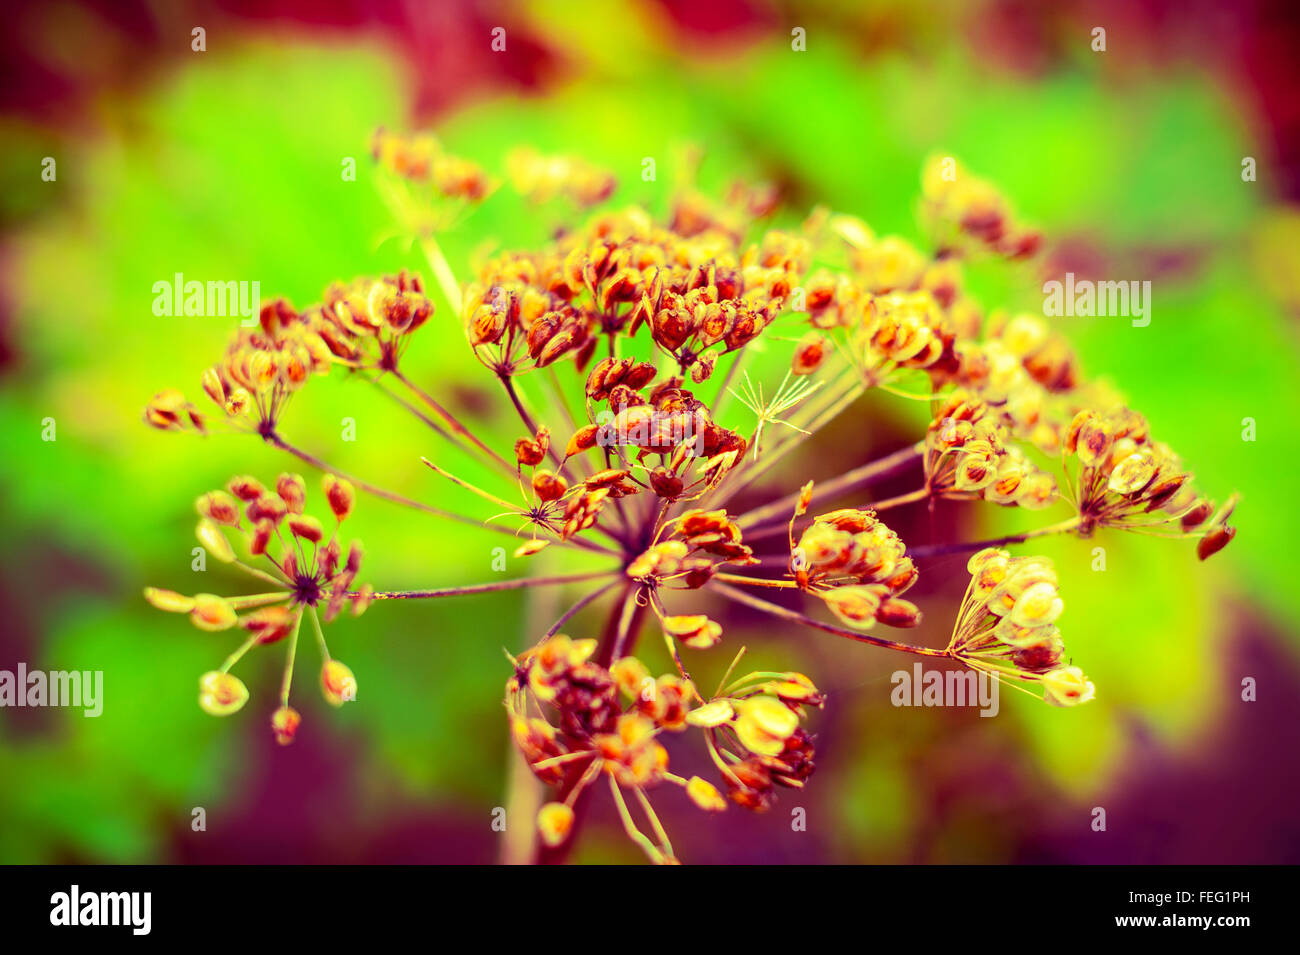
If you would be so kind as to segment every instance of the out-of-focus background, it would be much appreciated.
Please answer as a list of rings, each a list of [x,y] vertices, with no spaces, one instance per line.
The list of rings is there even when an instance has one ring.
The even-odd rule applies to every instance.
[[[500,701],[508,648],[524,648],[579,592],[496,595],[428,605],[383,605],[331,627],[331,650],[358,674],[359,702],[334,712],[314,692],[314,648],[304,645],[295,698],[305,723],[294,746],[277,748],[265,726],[279,680],[281,652],[254,652],[239,669],[254,697],[236,717],[214,720],[195,706],[195,681],[234,645],[146,606],[142,586],[239,594],[246,583],[222,567],[191,571],[195,497],[240,472],[271,479],[291,462],[254,439],[161,434],[144,426],[139,411],[155,390],[177,386],[192,395],[233,328],[230,320],[154,317],[152,283],[172,277],[259,279],[263,293],[309,304],[330,280],[426,266],[418,251],[392,239],[366,151],[374,127],[434,129],[449,149],[499,172],[512,146],[575,154],[615,171],[621,186],[612,204],[666,209],[684,155],[702,147],[701,186],[718,191],[737,176],[779,184],[789,225],[818,203],[864,218],[880,233],[915,238],[921,162],[938,150],[995,182],[1047,237],[1060,272],[1153,281],[1152,323],[1063,318],[1087,374],[1110,379],[1219,499],[1239,488],[1238,539],[1204,565],[1189,543],[1105,534],[1106,571],[1094,571],[1091,544],[1053,539],[1038,547],[1061,567],[1066,647],[1099,687],[1095,703],[1063,711],[1008,692],[994,720],[970,710],[892,708],[889,673],[911,660],[731,612],[725,645],[691,664],[709,686],[742,641],[759,663],[808,672],[831,696],[814,719],[820,762],[809,787],[760,817],[733,809],[708,819],[672,792],[657,803],[687,862],[1300,862],[1300,678],[1295,597],[1300,279],[1300,20],[1279,2],[767,2],[760,0],[610,0],[606,2],[64,2],[9,5],[1,38],[0,435],[0,668],[104,670],[104,715],[57,709],[0,709],[0,862],[491,862],[502,850],[492,810],[506,803],[512,763]],[[372,389],[342,379],[314,383],[290,405],[283,430],[339,466],[438,505],[489,515],[419,466],[431,440]],[[489,581],[496,536],[411,515],[363,496],[350,529],[367,544],[364,578],[388,590]],[[439,316],[417,335],[405,368],[509,446],[517,430],[439,297]],[[926,409],[889,398],[865,400],[770,484],[777,493],[915,439]],[[564,219],[501,190],[443,244],[458,272],[483,249],[534,246]],[[942,644],[965,580],[962,560],[923,567],[921,643]],[[990,264],[970,271],[983,304],[1040,309],[1041,274]],[[573,857],[579,861],[638,861],[602,799]],[[971,504],[941,512],[963,534],[994,534],[1029,526],[1025,516]],[[930,533],[923,515],[889,521],[910,541]],[[678,772],[702,769],[702,755],[673,747]],[[807,832],[791,831],[793,806],[807,809]],[[356,441],[340,442],[342,418],[356,419]],[[357,158],[356,182],[339,175],[343,158]],[[1245,677],[1258,681],[1258,700],[1241,701]],[[642,181],[643,158],[656,158],[657,181]],[[1092,830],[1093,808],[1106,808],[1107,831]],[[193,808],[206,809],[206,831],[191,830]],[[57,180],[42,181],[43,158],[56,159]],[[206,51],[191,50],[193,28],[206,30]],[[1094,27],[1106,29],[1106,52],[1092,50]],[[506,51],[490,49],[494,28],[505,28]],[[1242,181],[1243,158],[1255,159],[1257,180]]]

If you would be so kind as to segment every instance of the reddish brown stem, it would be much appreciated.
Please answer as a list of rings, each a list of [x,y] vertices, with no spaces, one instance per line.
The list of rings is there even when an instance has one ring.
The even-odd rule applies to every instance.
[[[716,581],[709,584],[711,588],[729,598],[790,622],[879,647],[927,656],[945,657],[949,655],[946,649],[940,650],[893,641],[821,622],[797,612],[754,596],[737,588]]]
[[[371,595],[371,600],[423,599],[453,596],[463,596],[546,586],[561,585],[608,577],[620,572],[617,570],[534,578],[516,578],[483,584],[427,590],[398,591],[378,592]]]

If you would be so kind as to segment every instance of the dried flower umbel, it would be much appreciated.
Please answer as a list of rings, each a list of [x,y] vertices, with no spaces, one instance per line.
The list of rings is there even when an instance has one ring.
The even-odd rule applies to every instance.
[[[249,696],[246,686],[229,671],[252,647],[289,640],[279,706],[271,718],[272,733],[281,745],[292,741],[300,723],[300,715],[288,705],[299,633],[305,615],[310,621],[322,655],[321,685],[326,700],[336,706],[356,698],[356,681],[350,669],[330,656],[320,621],[331,622],[346,606],[359,615],[369,603],[373,592],[367,584],[352,590],[362,557],[360,543],[353,541],[345,552],[339,538],[340,527],[353,509],[356,494],[348,482],[327,473],[321,482],[334,525],[327,536],[324,523],[305,512],[306,484],[301,475],[282,473],[271,490],[249,475],[232,478],[225,489],[208,492],[195,502],[200,516],[195,535],[208,553],[221,562],[235,565],[249,576],[277,589],[233,598],[203,593],[191,596],[149,587],[144,596],[158,609],[188,614],[193,625],[205,631],[241,630],[248,634],[218,670],[205,673],[200,679],[200,706],[212,715],[227,716],[242,708]],[[266,570],[241,560],[229,539],[227,527],[238,535],[250,561],[261,564]]]
[[[589,589],[512,662],[504,698],[513,740],[537,778],[556,790],[536,815],[539,858],[560,854],[579,825],[582,795],[602,780],[629,836],[655,862],[677,861],[650,796],[673,785],[706,812],[770,807],[778,788],[803,787],[814,769],[814,741],[802,721],[826,701],[810,679],[796,672],[757,672],[733,680],[743,647],[708,698],[687,669],[687,653],[707,653],[728,637],[703,593],[761,611],[786,624],[968,666],[1062,707],[1089,702],[1095,687],[1065,655],[1058,624],[1064,605],[1051,562],[1004,548],[1040,536],[1118,530],[1195,539],[1202,560],[1228,543],[1234,497],[1217,509],[1136,412],[1099,405],[1066,341],[1039,316],[985,311],[962,287],[963,256],[1031,257],[1041,243],[992,188],[938,159],[924,174],[922,216],[935,244],[930,255],[898,237],[877,237],[859,220],[817,210],[796,230],[764,230],[758,222],[776,207],[771,191],[738,186],[716,204],[685,183],[664,222],[639,209],[600,212],[539,250],[498,253],[462,286],[436,239],[491,194],[496,180],[431,139],[380,132],[374,142],[380,187],[399,224],[424,251],[452,318],[440,317],[419,276],[407,273],[329,285],[320,302],[299,310],[281,299],[263,306],[259,327],[241,331],[200,383],[216,410],[203,411],[174,389],[158,393],[145,410],[146,422],[160,430],[249,432],[322,472],[333,527],[306,513],[306,481],[286,472],[269,488],[246,476],[199,498],[199,540],[215,558],[237,566],[275,589],[233,598],[147,589],[154,606],[187,614],[199,629],[247,634],[223,666],[200,679],[200,705],[218,716],[240,710],[249,692],[229,670],[254,645],[288,640],[284,688],[270,725],[280,743],[292,741],[301,719],[287,703],[294,655],[304,617],[321,642],[323,693],[332,704],[355,698],[356,678],[326,650],[320,622],[371,603],[589,583]],[[430,590],[377,592],[356,583],[361,551],[338,538],[355,491],[518,538],[517,558],[550,551],[587,563],[568,573]],[[426,465],[478,509],[446,510],[346,475],[285,437],[281,426],[291,396],[338,369],[369,381],[431,429],[442,441]],[[930,403],[932,423],[913,445],[739,511],[728,505],[871,389]],[[507,440],[485,438],[404,373],[402,361],[433,321],[455,321],[520,421]],[[941,498],[1036,510],[1070,505],[1073,515],[1004,539],[908,545],[886,522],[887,511]],[[968,551],[970,580],[947,647],[931,648],[883,636],[919,624],[923,610],[904,596],[933,557]],[[599,204],[616,191],[610,175],[575,159],[521,152],[510,161],[509,179],[535,203],[563,196],[573,208]],[[715,781],[672,773],[668,745],[694,733],[716,769]],[[772,389],[746,367],[760,337],[770,351],[789,343],[790,370]],[[651,614],[664,643],[669,672],[655,676],[633,652]],[[498,484],[481,488],[453,474],[442,459],[454,452],[487,464]],[[608,598],[611,607],[600,635],[580,633],[578,614]],[[914,491],[856,504],[879,481],[910,476]],[[764,589],[805,601],[810,614],[758,596]],[[229,533],[242,538],[246,559],[236,555]]]

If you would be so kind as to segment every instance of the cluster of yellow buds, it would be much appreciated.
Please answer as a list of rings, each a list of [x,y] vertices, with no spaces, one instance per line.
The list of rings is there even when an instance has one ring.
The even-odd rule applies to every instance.
[[[1002,311],[995,311],[989,317],[985,330],[986,337],[1001,344],[1036,383],[1053,393],[1069,391],[1077,386],[1079,378],[1076,355],[1064,335],[1053,329],[1043,317],[1028,313],[1020,313],[1012,316]],[[1004,393],[1012,391],[1010,387],[1003,389]]]
[[[396,370],[398,358],[409,343],[409,336],[427,322],[435,310],[419,276],[404,270],[395,275],[384,276],[379,279],[363,278],[347,283],[333,283],[324,293],[323,302],[306,310],[314,328],[327,343],[332,353],[342,362],[353,368],[374,368],[382,370]]]
[[[546,784],[561,784],[559,798],[544,805],[537,815],[537,830],[544,845],[561,846],[573,831],[573,805],[585,788],[604,775],[628,835],[658,864],[678,861],[646,791],[666,782],[680,786],[698,807],[712,813],[726,809],[726,798],[718,787],[697,775],[688,779],[672,774],[663,735],[699,730],[732,802],[755,811],[769,808],[775,785],[799,788],[814,770],[813,738],[799,726],[807,707],[821,707],[825,700],[811,680],[799,673],[754,672],[723,688],[706,702],[689,679],[671,674],[653,677],[640,659],[626,655],[605,667],[591,661],[596,641],[576,641],[557,634],[513,661],[516,669],[505,690],[515,744],[535,775]],[[644,834],[629,812],[625,791],[635,795],[655,837]]]
[[[190,596],[153,587],[145,589],[145,598],[158,609],[187,614],[194,625],[204,631],[244,630],[248,636],[219,670],[206,673],[200,680],[200,707],[219,717],[237,712],[249,698],[246,686],[228,670],[252,647],[291,638],[280,708],[272,716],[272,729],[279,743],[291,742],[301,719],[288,704],[288,691],[297,639],[304,614],[319,628],[318,607],[328,623],[347,605],[359,616],[373,597],[369,584],[352,590],[363,552],[355,540],[344,555],[337,532],[352,510],[355,496],[351,484],[328,473],[322,483],[334,524],[327,541],[323,522],[305,512],[306,486],[301,475],[284,473],[271,490],[251,476],[233,477],[225,488],[202,495],[195,504],[200,516],[195,535],[207,554],[279,589],[235,598],[203,593]],[[321,677],[324,698],[335,706],[355,698],[356,680],[346,666],[330,658],[326,650]],[[240,533],[251,561],[265,561],[267,571],[240,560],[227,535],[227,528]]]
[[[333,360],[332,352],[308,316],[299,313],[285,300],[279,299],[261,306],[258,327],[239,329],[227,349],[222,361],[205,371],[202,377],[202,388],[227,417],[238,418],[256,413],[259,426],[273,425],[289,396],[302,387],[311,375],[328,373]],[[147,423],[163,430],[205,429],[204,417],[175,390],[167,390],[156,395],[146,407],[144,416]]]
[[[865,310],[862,324],[852,331],[850,337],[851,353],[869,382],[878,383],[890,371],[896,368],[912,368],[929,369],[949,353],[955,336],[949,327],[946,315],[928,291],[890,293],[875,298],[871,307]]]
[[[807,292],[810,318],[817,327],[852,326],[859,324],[866,307],[874,297],[896,293],[927,292],[944,311],[955,332],[964,338],[973,338],[979,331],[982,315],[978,305],[966,293],[960,261],[952,258],[930,257],[906,240],[896,236],[877,237],[865,223],[850,215],[833,215],[819,208],[806,221],[805,230],[816,235],[828,233],[838,239],[847,252],[847,274],[840,275],[822,268],[808,281]]]
[[[774,212],[780,201],[779,189],[771,183],[752,183],[739,180],[733,182],[720,201],[689,186],[679,189],[673,198],[672,210],[669,218],[671,231],[681,236],[692,237],[703,235],[724,235],[737,244],[756,220],[766,218]]]
[[[179,389],[170,388],[157,392],[150,400],[143,411],[143,420],[150,426],[162,431],[184,431],[193,430],[201,434],[206,433],[207,428],[205,416],[185,396]]]
[[[917,289],[927,268],[927,258],[912,244],[897,236],[875,237],[865,225],[856,222],[849,228],[849,220],[840,220],[840,231],[849,243],[849,261],[851,272],[869,294],[878,295]]]
[[[878,620],[888,626],[917,626],[921,620],[918,606],[900,597],[917,579],[917,569],[900,538],[868,508],[844,508],[817,516],[794,543],[794,521],[806,514],[813,495],[813,482],[802,487],[790,523],[790,573],[796,586],[822,599],[834,614],[854,629],[865,630]]]
[[[959,390],[952,393],[939,404],[926,434],[924,463],[927,485],[932,494],[953,498],[981,498],[1006,506],[1015,505],[1032,510],[1047,508],[1057,497],[1057,487],[1052,475],[1037,468],[1018,447],[1005,443],[1005,427],[992,413],[986,402]]]
[[[631,579],[641,581],[653,589],[673,582],[680,589],[697,589],[707,583],[724,563],[740,566],[756,562],[751,548],[743,543],[740,528],[724,509],[710,510],[690,509],[666,526],[665,539],[658,541],[628,564],[625,573]]]
[[[583,367],[596,347],[597,339],[591,335],[589,317],[556,294],[529,287],[518,281],[506,283],[473,284],[466,291],[462,312],[469,342],[480,362],[499,375],[512,375],[534,367],[545,367],[566,356],[574,356],[578,367]]]
[[[692,551],[702,551],[717,557],[721,561],[742,564],[753,561],[752,548],[742,543],[741,530],[725,509],[709,510],[695,508],[686,511],[673,521],[670,532],[688,545]]]
[[[823,268],[810,275],[804,285],[804,304],[810,324],[815,328],[827,330],[838,328],[854,328],[864,325],[868,311],[873,307],[874,299],[860,284],[847,274],[839,273]]]
[[[957,366],[951,378],[959,389],[986,402],[1012,436],[1028,442],[1048,454],[1055,455],[1060,453],[1062,436],[1073,409],[1068,392],[1055,393],[1046,388],[1027,371],[1020,358],[998,338],[982,342],[959,342],[954,349]]]
[[[620,689],[630,699],[634,709],[658,728],[679,732],[687,728],[686,718],[693,700],[699,697],[693,682],[676,674],[664,674],[655,679],[639,659],[628,655],[613,663],[610,670]]]
[[[1042,557],[1013,558],[1007,551],[990,547],[973,555],[967,563],[971,578],[946,652],[954,659],[1000,679],[1007,678],[1042,686],[1045,700],[1053,705],[1070,706],[1090,701],[1095,695],[1094,687],[1077,667],[1063,664],[1064,647],[1056,623],[1065,607],[1058,591],[1057,575],[1050,561]]]
[[[892,627],[914,627],[921,622],[921,610],[900,596],[917,580],[918,572],[901,539],[869,509],[847,508],[816,516],[792,548],[790,567],[796,583],[800,588],[821,598],[835,615],[847,625],[856,629],[868,629],[877,621]]]
[[[1066,340],[1040,317],[1026,313],[1011,317],[997,310],[984,325],[984,341],[959,338],[954,347],[954,365],[946,380],[988,403],[1015,437],[1029,442],[1047,454],[1058,455],[1066,425],[1077,408],[1071,396],[1078,383],[1077,361]]]
[[[561,633],[549,639],[521,656],[517,662],[518,669],[527,671],[527,688],[536,700],[553,706],[559,714],[560,728],[570,736],[587,736],[612,729],[620,713],[617,701],[617,686],[607,670],[589,659],[596,649],[596,640],[574,641]]]
[[[596,416],[596,423],[581,426],[566,445],[566,458],[594,449],[617,455],[628,469],[644,470],[646,480],[632,479],[631,493],[648,488],[660,497],[674,501],[712,486],[743,456],[748,442],[737,433],[716,424],[707,406],[682,386],[681,378],[671,377],[654,386],[646,397],[641,394],[653,375],[654,365],[629,359],[606,358],[596,364],[587,379],[587,402],[608,402],[610,411]],[[688,473],[694,461],[703,459],[700,476],[692,481]],[[646,464],[647,457],[658,456],[658,464]]]
[[[481,361],[500,374],[545,365],[571,352],[583,368],[600,336],[634,335],[646,324],[656,345],[676,358],[683,375],[689,371],[697,383],[709,377],[719,352],[738,349],[761,333],[780,311],[796,277],[807,267],[807,240],[773,232],[742,253],[734,237],[714,228],[691,235],[656,226],[642,209],[601,216],[538,253],[508,253],[486,264],[467,293],[463,316],[469,338]]]
[[[758,672],[742,677],[686,716],[687,723],[705,730],[709,751],[722,776],[728,798],[745,808],[760,812],[769,808],[775,798],[773,785],[800,789],[815,769],[813,738],[799,724],[808,707],[822,708],[825,699],[810,679],[801,673]]]
[[[333,284],[324,292],[324,300],[299,312],[284,298],[262,304],[257,327],[238,329],[221,360],[203,373],[201,383],[204,392],[234,424],[253,417],[255,431],[264,435],[272,433],[287,400],[314,375],[327,375],[335,363],[356,369],[396,370],[398,359],[413,333],[433,314],[433,305],[424,295],[420,277],[404,270],[396,275]],[[163,430],[206,429],[204,417],[178,391],[171,389],[155,395],[144,411],[146,423]]]
[[[976,340],[984,320],[980,306],[965,292],[960,263],[954,259],[930,259],[908,242],[898,237],[877,238],[863,222],[848,216],[813,213],[805,227],[815,233],[827,231],[841,239],[848,250],[848,274],[821,268],[808,279],[804,296],[811,326],[818,329],[846,329],[849,356],[872,385],[880,385],[895,368],[924,368],[935,389],[958,380],[961,365],[959,350]],[[807,349],[816,339],[809,339],[809,344],[796,352],[795,372],[808,374],[818,363],[809,360]]]
[[[1148,424],[1141,415],[1126,408],[1118,408],[1104,415],[1087,409],[1078,413],[1070,424],[1064,439],[1064,455],[1076,457],[1079,465],[1076,484],[1080,536],[1089,536],[1096,526],[1145,529],[1158,526],[1173,527],[1178,535],[1198,537],[1198,554],[1202,560],[1226,546],[1236,531],[1226,523],[1235,505],[1235,495],[1216,511],[1213,502],[1197,493],[1192,484],[1192,475],[1184,470],[1178,457],[1163,443],[1151,440]]]
[[[546,155],[531,147],[522,147],[511,152],[506,159],[507,171],[514,189],[535,203],[544,203],[558,196],[564,197],[580,208],[586,208],[606,201],[616,189],[617,181],[613,174],[597,167],[578,157]]]
[[[922,175],[921,218],[941,250],[956,252],[983,250],[1011,259],[1031,258],[1042,246],[1042,235],[1017,221],[1004,197],[992,184],[969,173],[952,157],[934,156],[927,162]]]
[[[373,158],[387,172],[404,180],[429,185],[443,198],[481,202],[492,189],[491,180],[483,169],[473,162],[447,153],[435,136],[428,134],[403,135],[380,128],[373,134],[371,150]]]
[[[712,374],[719,352],[706,350],[720,344],[723,352],[737,350],[750,342],[769,326],[783,307],[783,299],[747,296],[739,292],[738,271],[725,278],[697,270],[689,281],[686,292],[666,291],[658,281],[646,291],[634,317],[630,333],[634,334],[642,320],[648,320],[651,337],[657,346],[675,358],[683,372],[689,371],[694,382],[701,383]],[[716,274],[716,268],[710,265],[708,272]]]
[[[588,441],[594,441],[594,445],[623,455],[635,451],[639,460],[653,454],[674,459],[680,468],[687,457],[711,456],[724,441],[723,435],[734,434],[716,426],[706,405],[690,391],[682,388],[681,378],[670,378],[652,388],[645,398],[634,385],[642,378],[643,365],[629,374],[624,382],[613,387],[606,396],[611,412],[604,423],[584,427],[576,437],[579,448]],[[624,360],[606,358],[596,368],[593,377],[599,376],[604,365]]]
[[[806,240],[778,232],[769,232],[758,245],[745,250],[737,267],[722,265],[716,260],[685,269],[658,269],[642,291],[631,314],[629,333],[634,335],[643,322],[649,325],[652,339],[659,348],[675,358],[683,374],[689,371],[694,382],[701,383],[711,375],[719,354],[740,349],[760,335],[782,311],[794,283],[807,267],[808,246]]]

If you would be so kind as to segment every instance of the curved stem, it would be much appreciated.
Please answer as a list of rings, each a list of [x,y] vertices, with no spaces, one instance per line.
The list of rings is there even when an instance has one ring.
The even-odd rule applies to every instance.
[[[710,587],[733,600],[785,620],[864,643],[880,647],[924,656],[945,657],[950,655],[946,649],[938,650],[885,639],[821,622],[797,612],[754,596],[746,592],[723,583],[710,582]]]
[[[618,581],[612,581],[585,596],[579,600],[562,615],[556,621],[542,636],[542,641],[554,635],[573,617],[587,606],[602,596],[617,585]]]
[[[356,478],[330,465],[321,459],[287,442],[276,431],[263,435],[266,442],[287,452],[315,468],[347,480],[360,490],[391,502],[411,507],[430,514],[473,526],[512,536],[512,532],[507,529],[484,524],[472,518],[438,509],[369,483]]]
[[[405,409],[441,437],[455,445],[455,438],[441,426],[405,399],[389,388],[384,384],[382,378],[374,378],[373,382],[377,389],[396,403]]]
[[[514,468],[504,457],[484,443],[433,397],[417,386],[398,370],[392,370],[393,376],[436,413],[458,437],[471,443],[475,448],[497,464],[513,477],[516,473]]]
[[[423,599],[451,596],[462,596],[546,586],[561,585],[608,577],[620,573],[619,569],[605,571],[547,577],[527,578],[516,578],[483,584],[425,590],[377,592],[370,595],[372,600]],[[348,590],[348,596],[356,596],[358,592]]]
[[[997,547],[1008,544],[1021,543],[1033,538],[1055,534],[1071,532],[1079,526],[1081,519],[1076,516],[1056,524],[1021,533],[986,540],[919,547],[908,550],[908,554],[915,559],[919,559],[980,550],[990,547]]]
[[[906,504],[922,500],[929,496],[930,492],[927,486],[920,489],[877,502],[872,502],[862,505],[863,508],[869,508],[877,511],[881,511]]]
[[[267,442],[288,452],[301,460],[322,471],[334,474],[349,481],[357,488],[377,497],[422,511],[429,514],[510,537],[517,536],[507,528],[479,521],[471,517],[438,509],[360,480],[336,468],[319,458],[290,444],[273,431],[263,436]],[[554,539],[552,543],[564,546],[571,546],[610,556],[621,556],[618,552],[590,541],[576,538]]]
[[[523,404],[520,396],[514,385],[513,377],[505,372],[498,372],[498,377],[512,402],[522,422],[529,433],[530,439],[538,432],[538,427],[531,415]],[[557,473],[567,475],[569,471],[565,459],[560,456],[553,444],[548,447],[548,454],[556,466]]]
[[[504,372],[498,372],[498,377],[515,408],[517,413],[528,432],[530,438],[534,436],[538,429],[536,424],[531,415],[525,407],[513,383],[513,376]]]

